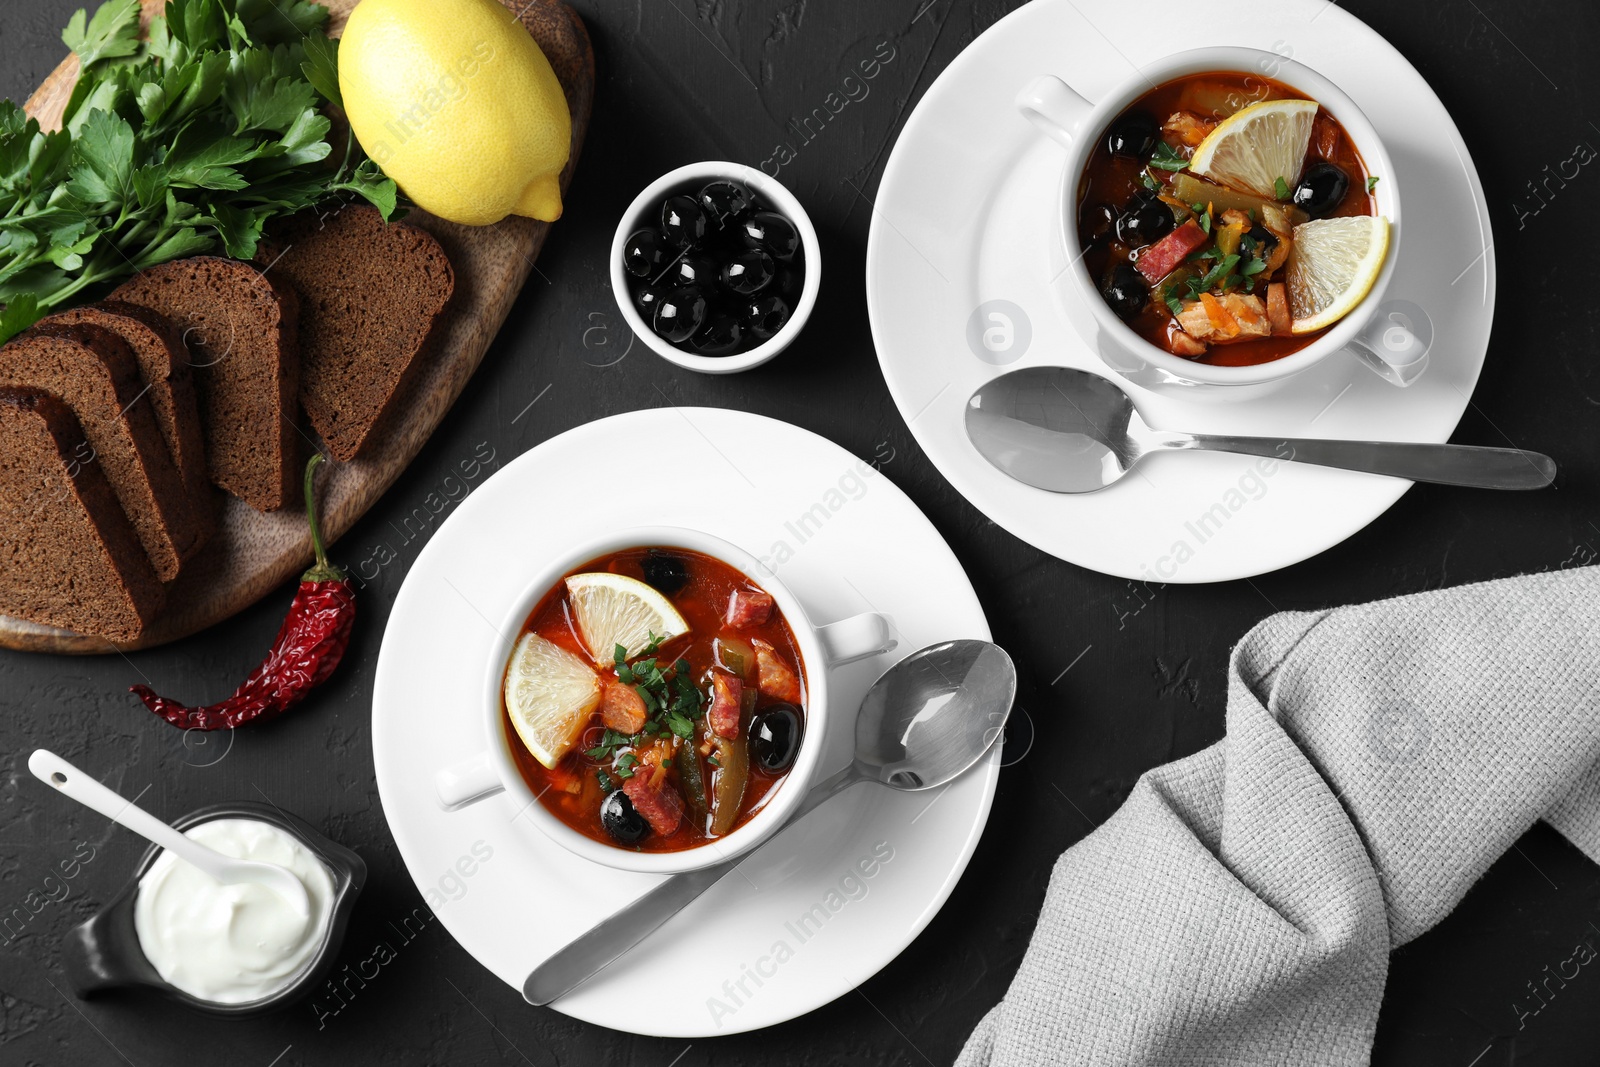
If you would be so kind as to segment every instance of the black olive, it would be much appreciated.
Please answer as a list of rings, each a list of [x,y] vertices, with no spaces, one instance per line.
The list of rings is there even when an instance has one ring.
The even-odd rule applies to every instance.
[[[602,802],[600,812],[602,825],[613,840],[624,845],[635,845],[650,833],[649,823],[638,813],[625,793],[619,788],[609,793]]]
[[[1107,134],[1106,147],[1112,154],[1136,159],[1146,163],[1152,157],[1161,134],[1161,126],[1155,117],[1145,112],[1128,112],[1119,117],[1112,125]]]
[[[739,350],[744,341],[746,332],[741,323],[733,316],[723,312],[715,312],[694,336],[691,343],[697,353],[706,356],[723,356],[732,354]]]
[[[1125,321],[1133,320],[1143,311],[1149,300],[1149,288],[1142,274],[1131,264],[1124,262],[1114,268],[1102,292],[1105,300],[1116,315]]]
[[[665,595],[671,596],[679,592],[688,581],[687,565],[681,557],[657,550],[652,548],[640,562],[644,581]]]
[[[719,272],[716,264],[708,255],[692,252],[687,252],[678,257],[666,271],[662,284],[667,287],[675,285],[693,285],[708,289],[713,285]]]
[[[660,232],[652,229],[645,229],[636,232],[628,238],[623,251],[625,267],[632,276],[645,279],[652,279],[670,258],[666,241]]]
[[[777,260],[789,261],[800,248],[800,236],[794,225],[782,215],[769,211],[758,211],[742,222],[743,242],[749,248],[765,252]]]
[[[1131,248],[1138,248],[1151,244],[1172,232],[1177,222],[1170,207],[1158,199],[1136,197],[1116,222],[1116,236],[1119,241]]]
[[[661,229],[668,243],[678,249],[701,246],[710,228],[710,222],[705,210],[694,197],[680,195],[668,198],[663,204],[661,215]]]
[[[1338,166],[1328,163],[1319,163],[1309,169],[1293,192],[1292,203],[1313,217],[1322,217],[1335,210],[1345,197],[1350,184],[1348,175]]]
[[[741,322],[752,337],[758,341],[765,341],[776,335],[787,323],[792,313],[791,305],[781,296],[768,292],[743,305]]]
[[[1279,243],[1278,238],[1263,226],[1258,223],[1247,234],[1255,243],[1254,254],[1264,260],[1268,258]]]
[[[652,285],[642,285],[632,291],[633,303],[646,323],[653,323],[656,307],[660,300],[663,292],[662,288]]]
[[[678,344],[688,340],[703,324],[708,314],[709,306],[704,290],[697,286],[684,286],[672,290],[663,295],[657,306],[653,321],[653,328],[657,334],[672,343]]]
[[[728,223],[742,218],[755,208],[755,199],[751,191],[734,181],[719,180],[706,184],[698,193],[698,200],[716,226],[720,227]]]
[[[784,297],[788,304],[792,307],[798,304],[804,287],[805,274],[802,262],[798,258],[790,262],[777,264],[775,281],[768,291],[775,291]]]
[[[1101,203],[1089,207],[1084,213],[1082,221],[1082,233],[1087,244],[1101,244],[1108,240],[1114,232],[1117,216],[1115,209],[1109,204]]]
[[[753,719],[750,729],[750,752],[755,761],[762,769],[775,773],[784,771],[792,764],[798,749],[802,731],[801,720],[798,709],[788,704],[776,704],[759,712]]]
[[[750,251],[732,257],[721,269],[719,276],[721,284],[727,289],[742,296],[751,296],[763,290],[773,280],[775,273],[775,263],[771,256],[762,251]]]

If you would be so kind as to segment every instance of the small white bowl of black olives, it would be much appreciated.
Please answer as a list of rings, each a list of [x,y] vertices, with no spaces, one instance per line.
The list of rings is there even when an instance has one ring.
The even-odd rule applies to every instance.
[[[803,327],[815,303],[820,281],[820,260],[816,231],[799,201],[780,183],[758,170],[738,163],[708,161],[683,166],[660,177],[637,196],[619,222],[611,249],[611,282],[620,310],[634,332],[659,356],[685,369],[712,374],[735,373],[764,364],[788,346]]]

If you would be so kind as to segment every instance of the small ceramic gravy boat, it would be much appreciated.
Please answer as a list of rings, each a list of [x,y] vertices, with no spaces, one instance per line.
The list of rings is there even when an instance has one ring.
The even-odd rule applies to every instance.
[[[113,989],[150,988],[192,1009],[215,1016],[240,1017],[260,1015],[287,1007],[319,986],[334,966],[356,898],[365,884],[366,864],[356,853],[326,837],[308,823],[267,804],[238,802],[206,806],[171,822],[180,831],[211,820],[227,818],[252,819],[275,826],[293,835],[328,868],[334,888],[322,942],[308,967],[291,984],[269,996],[244,1003],[219,1003],[198,998],[164,981],[143,951],[135,926],[135,904],[141,880],[163,849],[154,845],[147,849],[126,885],[91,918],[68,932],[63,939],[62,954],[67,977],[78,996],[87,998]]]

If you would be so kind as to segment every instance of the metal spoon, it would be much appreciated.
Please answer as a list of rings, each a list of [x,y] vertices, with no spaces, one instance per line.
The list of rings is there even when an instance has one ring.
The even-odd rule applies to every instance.
[[[932,789],[951,781],[980,760],[1004,728],[1015,694],[1016,672],[1008,655],[992,642],[959,640],[924,647],[893,666],[874,683],[862,703],[856,726],[856,752],[853,764],[812,787],[787,824],[785,831],[823,803],[859,781],[874,781],[902,790]],[[710,867],[669,877],[653,890],[597,924],[536,968],[523,985],[524,998],[531,1004],[545,1005],[577,988],[644,939],[771,840],[751,852]]]
[[[225,856],[197,842],[143,810],[49,750],[34,750],[28,761],[29,769],[37,778],[78,802],[178,856],[222,884],[254,883],[263,885],[285,899],[302,916],[310,914],[310,902],[304,886],[297,876],[281,866]]]
[[[1162,450],[1208,450],[1266,457],[1392,476],[1422,482],[1495,489],[1533,489],[1548,486],[1557,474],[1554,461],[1542,454],[1517,449],[1441,444],[1195,435],[1153,429],[1145,423],[1126,394],[1107,378],[1081,370],[1059,367],[1035,367],[1007,373],[986,383],[969,398],[966,414],[967,434],[980,453],[1001,471],[1026,484],[1056,493],[1089,493],[1105,488],[1125,476],[1145,455]]]

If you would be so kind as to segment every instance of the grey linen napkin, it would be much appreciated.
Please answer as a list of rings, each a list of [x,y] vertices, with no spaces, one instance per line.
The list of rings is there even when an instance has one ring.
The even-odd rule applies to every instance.
[[[1368,1063],[1391,950],[1422,934],[1448,913],[1489,866],[1541,816],[1600,863],[1600,567],[1510,579],[1335,610],[1275,614],[1244,636],[1231,657],[1225,739],[1200,753],[1146,773],[1114,816],[1058,859],[1031,945],[1005,998],[983,1018],[958,1060],[958,1067],[1057,1065],[1347,1065]]]

